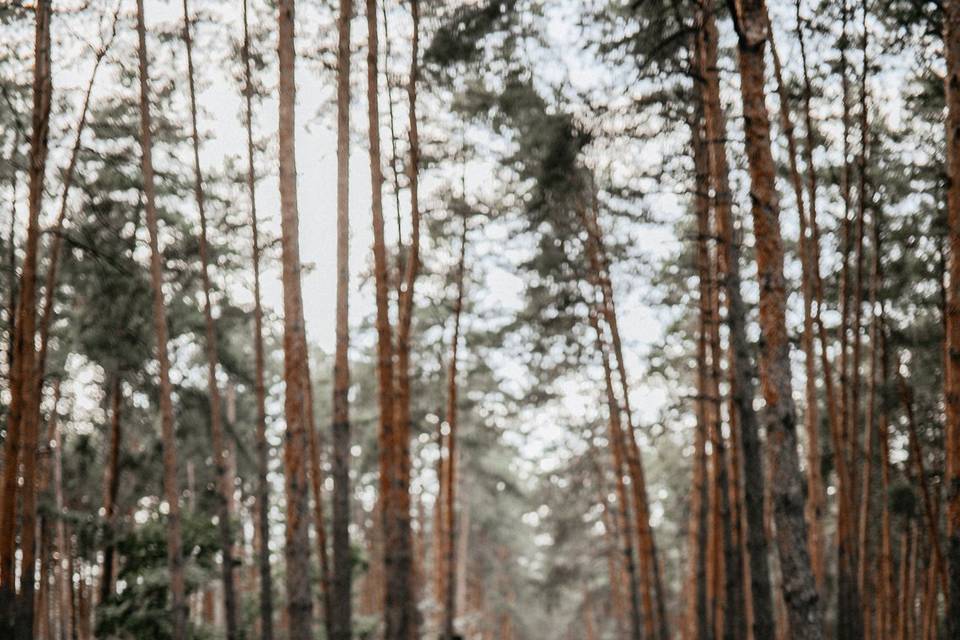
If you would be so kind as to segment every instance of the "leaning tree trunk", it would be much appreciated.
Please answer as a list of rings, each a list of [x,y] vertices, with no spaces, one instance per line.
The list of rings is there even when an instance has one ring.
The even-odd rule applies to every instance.
[[[231,510],[233,487],[227,472],[229,451],[224,440],[221,399],[217,380],[218,354],[216,328],[213,317],[210,291],[211,287],[209,272],[210,252],[208,238],[208,225],[205,207],[205,195],[199,153],[200,144],[197,120],[197,111],[190,17],[188,7],[188,0],[183,0],[184,27],[183,34],[187,57],[194,177],[194,194],[200,218],[199,248],[201,261],[201,275],[204,303],[205,348],[207,363],[207,382],[209,399],[211,440],[218,493],[216,503],[220,543],[226,636],[228,640],[235,640],[238,636],[236,591],[234,583],[233,562],[234,547],[231,526]]]
[[[454,640],[454,624],[456,616],[456,567],[454,553],[456,542],[456,516],[455,512],[456,500],[456,447],[458,411],[458,391],[456,378],[458,369],[458,350],[460,338],[464,283],[467,227],[467,219],[465,216],[460,239],[460,250],[456,278],[457,292],[453,308],[454,326],[451,341],[451,354],[448,372],[446,420],[448,425],[447,444],[447,463],[445,467],[446,479],[445,532],[447,536],[446,551],[446,587],[444,607],[444,640]]]
[[[775,165],[772,157],[769,116],[766,110],[764,87],[764,56],[769,24],[763,0],[731,1],[737,31],[746,146],[751,182],[751,195],[760,291],[760,325],[763,341],[760,372],[765,404],[776,534],[791,634],[797,640],[821,638],[823,633],[823,617],[808,552],[804,512],[804,483],[797,452],[796,411],[793,402],[785,308],[786,298],[783,270],[784,253],[779,220],[779,205],[775,182]]]
[[[665,640],[669,637],[668,622],[666,618],[663,591],[659,571],[659,566],[650,518],[645,478],[640,452],[636,437],[623,352],[610,275],[610,266],[604,245],[595,202],[584,205],[581,217],[587,232],[587,251],[591,268],[596,275],[598,288],[601,297],[600,310],[610,330],[611,345],[619,379],[626,425],[625,429],[627,470],[630,475],[638,542],[638,560],[644,608],[645,635]]]
[[[252,115],[253,107],[253,93],[248,16],[248,0],[243,1],[243,27],[244,33],[241,53],[244,66],[244,78],[245,119],[247,151],[247,168],[246,183],[251,213],[252,253],[254,280],[254,313],[255,391],[257,411],[256,443],[257,469],[256,527],[259,535],[260,545],[258,550],[260,631],[262,640],[273,640],[273,602],[269,539],[269,505],[270,487],[268,479],[268,468],[269,446],[266,435],[266,408],[265,359],[263,339],[263,312],[261,303],[260,250],[256,205],[254,151]]]
[[[768,557],[768,546],[764,530],[764,489],[763,456],[760,450],[759,429],[753,403],[755,395],[754,372],[746,330],[747,311],[741,292],[740,261],[740,241],[735,235],[728,164],[726,154],[726,123],[720,96],[718,57],[718,32],[713,12],[705,5],[700,5],[703,16],[702,39],[699,64],[704,82],[704,125],[709,153],[711,181],[714,194],[716,236],[718,240],[717,261],[718,278],[723,284],[726,306],[726,321],[729,329],[732,415],[731,425],[734,436],[739,435],[740,447],[731,447],[731,459],[742,457],[747,558],[749,565],[750,587],[754,637],[771,639],[776,634]],[[738,618],[736,626],[738,637],[745,637],[747,623],[746,604],[735,612]],[[739,480],[735,480],[735,489],[739,492]]]
[[[590,309],[590,321],[596,335],[596,347],[602,359],[604,374],[606,397],[609,415],[608,422],[610,447],[613,461],[618,512],[621,526],[622,556],[627,575],[630,599],[630,640],[639,640],[645,636],[642,624],[640,584],[635,557],[633,524],[629,512],[629,496],[624,479],[627,471],[627,466],[621,418],[621,410],[615,394],[610,361],[606,339],[602,332],[597,310]]]
[[[336,337],[334,371],[332,439],[333,443],[333,465],[332,544],[333,560],[332,599],[333,603],[332,640],[350,640],[352,624],[351,576],[352,572],[349,533],[350,511],[350,481],[349,477],[350,441],[349,397],[350,381],[349,354],[349,190],[351,27],[354,0],[340,0],[338,23],[337,77],[337,278]]]
[[[281,204],[281,231],[284,322],[284,377],[286,384],[284,409],[286,422],[284,457],[287,516],[285,557],[286,565],[288,632],[290,640],[307,640],[313,637],[311,583],[309,556],[309,483],[307,462],[303,457],[308,448],[308,405],[310,393],[300,277],[299,228],[295,152],[295,68],[294,26],[295,0],[280,0],[278,20],[279,92],[279,184]]]
[[[170,576],[171,602],[174,639],[187,638],[187,614],[181,532],[181,515],[177,474],[176,442],[172,396],[172,387],[169,374],[170,366],[167,348],[168,336],[166,305],[162,288],[163,278],[162,256],[159,243],[154,174],[152,155],[152,143],[148,64],[143,0],[137,0],[137,18],[140,97],[140,139],[142,150],[143,189],[151,252],[150,264],[156,353],[159,364],[160,389],[159,398],[163,447],[163,473],[165,498],[168,504],[167,551]]]
[[[949,589],[947,604],[948,635],[952,637],[960,636],[960,0],[944,0],[944,39],[947,65],[946,90],[948,112],[947,123],[948,223],[950,248],[948,301],[946,394],[947,416],[947,530],[948,534],[947,551],[949,570]]]

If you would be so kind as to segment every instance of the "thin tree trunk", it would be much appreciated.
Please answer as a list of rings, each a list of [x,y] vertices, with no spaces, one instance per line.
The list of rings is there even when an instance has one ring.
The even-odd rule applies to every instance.
[[[167,527],[167,551],[171,586],[171,610],[174,638],[179,640],[187,637],[187,614],[182,546],[180,506],[177,473],[176,440],[172,399],[172,387],[169,375],[168,336],[166,305],[162,288],[163,276],[162,255],[160,251],[152,154],[152,141],[147,48],[143,0],[137,0],[138,55],[140,84],[140,135],[146,216],[150,239],[151,256],[150,263],[156,353],[159,364],[159,399],[163,448],[163,479],[165,498],[168,506]]]
[[[114,565],[117,516],[116,507],[119,488],[119,462],[122,433],[121,426],[122,384],[119,372],[114,372],[111,382],[111,407],[110,442],[107,463],[105,469],[104,494],[104,516],[107,526],[107,534],[103,552],[103,559],[99,587],[99,603],[106,603],[113,594],[115,582]]]
[[[688,557],[689,569],[686,636],[691,640],[712,638],[712,631],[708,611],[707,584],[708,510],[709,504],[706,442],[711,433],[708,418],[708,374],[713,370],[708,365],[708,323],[711,304],[709,285],[709,246],[707,242],[709,235],[709,157],[701,132],[702,100],[697,101],[697,122],[691,123],[691,139],[695,171],[694,205],[696,210],[698,235],[696,246],[697,264],[700,282],[699,289],[699,326],[697,344],[697,398],[695,402],[697,422],[694,443],[694,460]],[[704,224],[708,230],[704,234]]]
[[[880,451],[881,477],[881,507],[880,578],[881,586],[878,590],[878,617],[877,627],[880,639],[893,638],[896,609],[896,590],[894,582],[891,516],[887,497],[890,490],[890,473],[891,469],[887,410],[885,408],[880,411],[878,426],[878,443]],[[878,328],[882,383],[883,388],[887,388],[889,375],[889,358],[886,347],[886,339],[881,312],[881,324]],[[876,248],[879,252],[879,244],[875,244]]]
[[[39,588],[37,592],[34,623],[36,637],[48,640],[53,640],[50,585],[51,577],[51,567],[53,548],[49,514],[43,509],[39,515],[38,522],[40,561]],[[47,420],[47,431],[43,442],[38,452],[41,456],[38,478],[38,495],[43,499],[49,499],[49,491],[52,472],[52,446],[58,430],[58,417],[57,408],[60,398],[60,384],[58,379],[53,386],[53,405]]]
[[[760,290],[760,324],[763,341],[761,364],[761,379],[766,408],[767,430],[778,547],[791,634],[798,640],[821,638],[823,633],[823,618],[807,548],[803,501],[804,484],[797,453],[796,414],[793,402],[785,308],[786,300],[783,271],[784,254],[779,221],[779,205],[775,182],[775,167],[771,151],[770,124],[764,101],[764,52],[768,36],[768,20],[763,0],[745,0],[738,3],[731,2],[739,44],[739,60],[747,151],[751,182],[751,194]]]
[[[742,453],[744,493],[745,530],[754,638],[773,638],[775,627],[767,547],[763,524],[763,500],[764,490],[763,457],[760,451],[759,429],[754,408],[754,370],[746,333],[746,307],[742,297],[740,271],[740,243],[735,233],[726,149],[726,124],[720,97],[718,60],[718,32],[712,9],[701,3],[703,19],[700,67],[704,80],[704,105],[706,138],[709,152],[718,242],[718,276],[723,285],[727,308],[731,359],[731,396],[733,408],[731,426],[734,436],[739,435],[739,447],[733,446],[734,454]],[[746,637],[746,611],[737,625],[738,637]],[[739,480],[735,483],[739,494]]]
[[[949,265],[949,287],[947,293],[947,360],[946,383],[947,433],[946,437],[947,463],[947,552],[949,567],[949,588],[946,611],[948,636],[960,637],[960,0],[945,0],[943,4],[944,16],[944,37],[947,72],[945,82],[948,112],[946,126],[948,188],[947,199],[950,254]]]
[[[73,627],[71,614],[72,602],[72,573],[64,565],[64,559],[73,559],[69,543],[69,537],[65,522],[62,469],[62,451],[63,441],[59,430],[55,430],[54,435],[53,468],[54,494],[56,517],[56,546],[59,557],[56,567],[56,578],[59,614],[59,640],[66,640],[73,637]]]
[[[285,557],[286,564],[288,635],[291,640],[307,640],[313,637],[311,583],[309,562],[304,562],[309,556],[309,483],[307,462],[303,456],[309,445],[308,429],[313,429],[308,414],[310,390],[300,277],[299,226],[295,148],[295,65],[294,24],[295,0],[279,0],[278,5],[279,103],[279,168],[280,172],[282,271],[284,318],[284,377],[286,384],[284,409],[286,421],[284,457],[287,516]]]
[[[310,467],[309,477],[314,498],[313,507],[314,528],[316,535],[315,541],[320,569],[321,605],[323,613],[323,622],[327,637],[332,637],[333,625],[331,582],[325,519],[323,507],[323,476],[320,455],[321,446],[316,426],[313,399],[313,389],[310,383],[309,366],[307,366],[307,407],[308,451]],[[301,326],[305,326],[305,322],[301,309]]]
[[[372,194],[373,242],[377,332],[378,336],[377,369],[379,392],[379,479],[381,515],[384,538],[383,559],[385,584],[384,595],[385,640],[410,640],[413,627],[413,603],[410,597],[411,577],[409,570],[409,553],[405,562],[402,540],[404,536],[402,522],[405,516],[399,513],[398,494],[403,493],[404,481],[398,466],[398,431],[404,431],[396,425],[392,330],[389,318],[389,268],[386,253],[382,196],[383,172],[381,162],[379,119],[377,1],[365,0],[368,34],[367,71],[368,127]]]
[[[229,480],[227,472],[229,450],[225,444],[223,430],[221,397],[217,380],[218,354],[216,326],[213,317],[209,271],[210,253],[203,181],[199,152],[200,145],[198,127],[194,69],[192,51],[191,22],[187,0],[183,0],[183,36],[187,57],[194,178],[194,194],[200,218],[199,250],[201,261],[201,277],[204,301],[205,350],[207,362],[207,380],[210,415],[210,433],[218,493],[216,503],[220,543],[226,637],[230,640],[238,638],[236,591],[234,586],[233,559],[234,547],[232,531],[232,515],[230,507],[232,501],[233,487]]]
[[[397,143],[398,139],[396,128],[395,107],[393,97],[394,84],[389,67],[389,61],[393,59],[392,55],[387,1],[380,4],[383,24],[384,40],[384,59],[388,62],[384,63],[383,78],[387,94],[388,120],[390,139],[390,166],[392,181],[391,189],[394,202],[396,227],[397,231],[394,282],[397,299],[401,297],[405,271],[404,250],[402,227],[400,172],[398,166],[400,159]]]
[[[601,295],[600,309],[609,328],[626,421],[625,438],[627,443],[625,457],[630,478],[638,542],[637,552],[640,578],[643,586],[642,593],[645,633],[649,637],[665,640],[669,635],[653,533],[651,528],[645,478],[640,454],[629,396],[629,390],[610,276],[609,263],[604,246],[595,204],[591,194],[591,202],[583,208],[581,215],[588,234],[587,250],[591,268],[596,275],[596,284]]]
[[[17,259],[16,242],[16,234],[18,213],[17,209],[18,191],[17,170],[15,159],[20,144],[21,132],[18,127],[15,131],[10,155],[7,161],[11,170],[10,186],[11,190],[10,222],[7,238],[7,284],[8,290],[7,313],[7,341],[6,348],[8,376],[14,371],[16,320],[18,293],[18,280],[16,272]],[[0,505],[3,505],[4,495],[0,492]],[[3,533],[0,531],[0,543],[3,539]],[[0,558],[4,557],[0,551]],[[2,572],[0,572],[0,579],[2,579]],[[5,448],[8,440],[5,439]],[[0,485],[0,491],[4,486]]]
[[[266,410],[265,359],[263,339],[263,312],[261,302],[260,248],[256,204],[253,128],[253,87],[250,54],[250,42],[248,18],[248,0],[243,1],[243,42],[241,51],[244,67],[245,124],[247,149],[247,166],[246,183],[250,205],[254,282],[254,315],[255,389],[257,412],[256,443],[257,457],[257,471],[256,526],[261,543],[258,549],[260,632],[262,640],[273,640],[273,602],[270,552],[268,543],[270,538],[269,523],[269,509],[270,487],[267,475],[268,471],[269,446],[266,435]]]
[[[350,509],[350,481],[349,477],[350,439],[349,393],[350,385],[349,354],[349,195],[351,24],[353,13],[353,0],[340,0],[338,24],[337,77],[337,280],[336,337],[334,372],[332,438],[333,442],[333,514],[332,529],[333,547],[332,640],[349,640],[352,632],[352,566],[349,535]]]
[[[877,391],[887,387],[889,368],[889,360],[886,350],[885,311],[885,301],[879,298],[883,280],[881,241],[882,211],[879,207],[873,215],[872,237],[874,250],[870,290],[871,330],[870,334],[871,354],[869,402],[867,409],[866,427],[871,430],[867,441],[875,440],[875,448],[879,449],[880,481],[879,501],[880,513],[879,575],[873,576],[874,606],[873,627],[875,636],[882,639],[892,637],[891,617],[895,608],[889,599],[895,592],[893,585],[891,527],[888,499],[890,484],[890,470],[887,411]],[[870,521],[868,508],[861,508],[860,537],[862,542],[868,539],[867,529]],[[863,494],[868,497],[871,491],[866,479],[872,476],[869,472],[865,477]],[[866,561],[861,562],[861,571],[865,571]]]
[[[442,629],[444,622],[444,609],[442,605],[446,592],[445,582],[447,574],[445,567],[447,556],[446,548],[449,538],[446,532],[446,497],[448,490],[446,468],[448,464],[446,460],[445,438],[442,421],[437,422],[437,432],[438,458],[436,471],[438,482],[438,490],[434,513],[433,541],[434,565],[434,595],[437,606],[436,625],[438,629]]]
[[[395,597],[398,608],[403,607],[402,618],[398,619],[396,631],[404,637],[418,636],[417,600],[412,580],[414,572],[410,512],[410,431],[411,427],[410,390],[410,342],[414,305],[414,285],[420,269],[420,228],[419,177],[420,150],[416,108],[419,73],[419,48],[420,26],[419,0],[411,0],[410,6],[413,26],[410,74],[407,89],[409,105],[408,111],[409,159],[407,171],[411,210],[411,242],[404,266],[403,283],[399,295],[396,333],[393,400],[394,420],[392,488],[394,492],[387,515],[392,521],[393,541],[388,544],[388,553],[393,555],[393,571],[388,573],[388,599]]]
[[[599,464],[595,464],[594,469],[598,484],[598,501],[602,508],[602,521],[604,528],[604,533],[608,543],[606,553],[608,577],[611,606],[615,621],[616,637],[627,637],[627,615],[624,591],[623,571],[620,565],[620,554],[618,540],[619,530],[607,496],[607,492],[604,481],[604,475],[600,469]]]
[[[910,461],[914,469],[915,477],[915,482],[920,488],[924,516],[933,554],[933,563],[936,569],[941,588],[945,594],[948,588],[948,578],[944,563],[939,531],[939,507],[929,485],[913,408],[913,393],[911,388],[897,366],[896,375],[900,399],[906,415],[909,438]]]
[[[862,636],[859,627],[859,598],[856,592],[856,559],[854,518],[855,514],[855,460],[853,456],[853,439],[856,408],[852,404],[849,348],[851,271],[849,258],[853,244],[852,197],[850,151],[851,111],[850,107],[847,53],[850,9],[848,0],[842,0],[842,31],[838,45],[840,58],[839,67],[842,89],[842,149],[841,192],[844,210],[842,225],[843,233],[839,290],[841,319],[839,334],[838,366],[840,374],[839,413],[839,433],[834,437],[839,499],[838,503],[837,546],[838,553],[837,582],[837,636],[839,640],[853,640]]]
[[[621,425],[620,408],[615,395],[610,361],[605,340],[595,311],[590,311],[590,320],[596,335],[596,347],[602,359],[606,389],[606,396],[609,414],[608,425],[615,477],[615,485],[617,496],[617,503],[622,530],[622,550],[624,563],[626,567],[630,594],[630,639],[640,640],[644,635],[640,611],[640,588],[635,559],[633,542],[634,536],[629,510],[629,498],[624,479],[627,466],[624,449],[624,436]]]
[[[448,425],[447,443],[446,488],[446,505],[445,509],[447,542],[445,611],[444,620],[444,640],[454,640],[454,626],[456,615],[456,568],[453,550],[456,544],[456,484],[456,447],[458,412],[458,390],[456,381],[458,361],[458,353],[463,302],[467,224],[467,218],[464,216],[460,242],[460,252],[456,275],[457,292],[453,309],[454,326],[451,341],[451,353],[448,372],[446,421]]]

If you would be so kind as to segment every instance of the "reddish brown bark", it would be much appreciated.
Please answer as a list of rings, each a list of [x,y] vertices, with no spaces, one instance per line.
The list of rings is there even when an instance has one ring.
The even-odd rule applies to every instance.
[[[385,640],[410,640],[415,626],[410,547],[409,542],[409,495],[402,467],[403,451],[408,450],[409,442],[403,442],[402,435],[408,429],[396,422],[398,400],[395,394],[393,333],[389,318],[389,267],[386,252],[382,195],[383,176],[379,127],[377,0],[366,0],[368,40],[367,65],[368,129],[372,194],[373,242],[377,332],[378,336],[377,369],[379,392],[379,450],[381,518],[385,541],[383,552],[385,586],[384,593]]]
[[[793,402],[785,308],[786,298],[783,271],[784,251],[780,228],[778,196],[775,183],[775,166],[771,151],[770,123],[765,104],[764,77],[765,73],[764,54],[768,37],[768,20],[763,0],[731,1],[737,35],[746,145],[751,183],[751,196],[760,292],[760,326],[763,339],[760,374],[763,396],[766,403],[769,456],[771,467],[773,509],[776,520],[776,535],[791,633],[797,640],[822,638],[823,634],[823,618],[807,547],[803,499],[804,484],[797,453],[796,412]]]
[[[309,563],[303,560],[309,557],[309,493],[308,462],[303,457],[309,446],[309,431],[312,427],[309,414],[310,390],[300,277],[299,226],[295,148],[295,61],[294,26],[295,0],[279,0],[278,5],[279,104],[279,182],[281,205],[281,231],[284,322],[284,378],[286,383],[284,408],[286,427],[284,454],[285,486],[287,504],[286,543],[285,547],[287,595],[288,635],[291,640],[306,640],[313,637],[311,583]]]
[[[117,519],[116,506],[119,489],[119,460],[121,448],[122,431],[121,427],[122,383],[119,373],[114,373],[111,383],[110,437],[107,461],[104,471],[104,517],[107,529],[106,540],[103,551],[103,559],[99,587],[99,602],[104,604],[114,592],[115,580],[114,569],[116,525]]]
[[[943,4],[944,16],[944,39],[947,74],[945,80],[947,111],[946,131],[947,149],[947,210],[949,237],[949,286],[947,292],[947,368],[945,376],[946,393],[947,509],[947,552],[949,568],[949,588],[947,602],[948,635],[960,637],[960,0],[945,0]]]
[[[742,533],[738,533],[739,550],[745,541],[744,559],[729,566],[744,566],[750,581],[750,603],[744,603],[742,615],[738,613],[735,628],[738,637],[744,637],[749,612],[755,637],[773,637],[775,630],[767,551],[767,540],[764,534],[762,497],[764,493],[763,458],[760,452],[759,429],[753,403],[755,394],[753,364],[746,332],[746,307],[741,294],[740,259],[740,243],[735,233],[728,164],[726,156],[726,123],[720,96],[718,57],[718,32],[712,9],[702,2],[699,8],[702,17],[699,32],[697,64],[702,81],[705,136],[709,157],[717,242],[717,270],[725,298],[730,345],[731,449],[733,495],[739,503],[742,495]],[[734,513],[739,514],[741,505],[737,504]]]
[[[709,159],[701,130],[702,100],[698,100],[696,119],[691,125],[691,136],[695,173],[694,207],[697,218],[696,259],[699,277],[699,325],[697,337],[697,397],[695,402],[697,423],[694,441],[694,462],[691,494],[690,531],[688,537],[689,574],[687,586],[686,624],[683,630],[687,639],[710,639],[713,634],[708,608],[708,559],[708,512],[709,504],[706,444],[711,429],[708,418],[708,405],[713,399],[709,397],[708,376],[713,373],[707,359],[713,354],[709,351],[708,322],[712,303],[708,279],[710,257],[708,241],[709,231]],[[707,224],[707,233],[702,227]]]
[[[819,441],[819,408],[816,385],[817,381],[815,335],[813,310],[814,298],[813,262],[814,256],[810,248],[811,239],[808,235],[808,215],[805,205],[803,181],[799,169],[795,130],[787,91],[783,76],[782,67],[776,44],[771,34],[770,45],[778,97],[781,129],[787,141],[790,182],[794,193],[800,226],[800,250],[804,315],[802,340],[805,368],[805,390],[804,425],[807,438],[805,447],[806,459],[807,494],[805,505],[805,517],[807,522],[809,552],[818,589],[823,590],[825,569],[824,565],[825,543],[822,520],[825,506],[825,493],[821,471],[821,459]]]
[[[946,594],[948,586],[948,578],[944,563],[939,531],[939,516],[940,512],[938,500],[929,486],[926,469],[920,444],[917,426],[913,408],[913,391],[897,366],[896,376],[899,395],[905,413],[909,437],[909,460],[914,471],[914,483],[919,486],[922,500],[923,513],[932,550],[933,561],[941,588]]]
[[[33,636],[36,551],[36,496],[39,411],[32,410],[40,405],[39,390],[34,382],[37,378],[38,364],[35,342],[37,308],[36,281],[39,247],[39,218],[42,206],[47,156],[52,89],[50,57],[51,41],[50,32],[51,2],[40,0],[36,5],[33,84],[32,129],[29,157],[29,210],[18,306],[14,368],[21,378],[15,383],[11,371],[11,392],[20,396],[17,411],[11,406],[10,419],[20,422],[15,429],[8,429],[7,439],[16,438],[19,431],[23,468],[21,496],[21,585],[19,594],[15,595],[12,568],[13,534],[16,493],[16,470],[20,460],[14,447],[12,457],[5,457],[3,505],[0,514],[0,612],[12,614],[4,619],[13,623],[12,637],[27,639]],[[13,606],[16,597],[15,612],[2,606]]]
[[[645,635],[665,640],[669,635],[658,562],[650,519],[646,485],[629,395],[629,390],[617,317],[609,271],[609,265],[597,216],[596,205],[591,194],[589,203],[581,206],[581,216],[588,235],[587,246],[588,261],[600,296],[599,309],[610,331],[611,355],[615,358],[623,411],[626,419],[624,434],[626,441],[625,458],[630,479],[638,544],[637,554],[640,580],[643,586],[641,595],[643,600]]]
[[[332,640],[349,640],[351,636],[352,618],[352,564],[349,535],[350,511],[350,430],[349,397],[350,382],[349,351],[349,192],[351,24],[353,13],[353,0],[340,0],[338,21],[337,80],[337,259],[336,343],[335,348],[332,433],[333,449],[333,468],[332,541],[333,563],[332,596]]]
[[[266,409],[265,360],[263,338],[263,313],[261,300],[260,247],[256,203],[253,127],[253,93],[248,12],[248,0],[243,1],[243,42],[241,52],[244,69],[244,94],[245,106],[244,121],[246,133],[247,155],[246,184],[250,206],[254,284],[254,339],[255,361],[255,390],[257,413],[256,437],[257,469],[256,528],[260,543],[256,550],[259,570],[259,627],[262,640],[273,640],[273,603],[270,552],[267,542],[269,538],[269,504],[270,488],[267,476],[268,468],[269,446],[266,435]]]
[[[216,505],[221,557],[221,577],[223,585],[225,625],[227,640],[235,640],[238,636],[236,591],[234,583],[233,562],[234,546],[231,522],[232,516],[231,510],[233,487],[227,473],[229,451],[224,440],[221,396],[217,380],[218,354],[216,326],[213,317],[209,269],[210,257],[204,186],[199,154],[200,145],[197,118],[195,79],[192,49],[191,22],[187,0],[183,0],[183,39],[185,43],[187,62],[194,178],[193,189],[200,220],[199,250],[201,261],[201,279],[204,303],[205,352],[207,363],[207,382],[210,413],[210,434],[217,489]]]
[[[387,555],[392,556],[392,570],[387,573],[387,600],[396,598],[396,603],[404,608],[402,618],[397,621],[397,633],[404,637],[417,635],[418,620],[415,593],[412,582],[413,566],[412,530],[410,516],[410,430],[411,426],[410,399],[410,347],[414,302],[414,287],[420,269],[419,138],[417,119],[417,86],[419,78],[419,48],[420,26],[419,0],[411,0],[410,6],[413,26],[410,74],[407,87],[409,105],[408,112],[409,157],[407,172],[411,211],[411,241],[404,265],[403,281],[399,291],[394,354],[396,359],[393,371],[393,393],[394,425],[391,482],[392,496],[387,510],[391,525],[388,531]]]
[[[609,440],[613,463],[617,501],[621,531],[622,557],[626,568],[630,595],[630,639],[638,640],[644,636],[640,611],[641,598],[640,587],[635,557],[633,524],[629,512],[629,496],[625,482],[627,467],[624,442],[625,435],[622,430],[620,408],[615,394],[611,366],[606,339],[602,332],[596,312],[592,310],[590,314],[590,321],[596,335],[596,346],[603,364],[608,415]]]
[[[456,565],[453,551],[456,545],[456,473],[458,402],[457,372],[462,310],[463,306],[467,221],[464,217],[462,232],[460,238],[460,251],[456,275],[457,292],[453,308],[454,327],[451,339],[451,353],[448,372],[446,421],[448,426],[447,443],[446,486],[445,526],[447,538],[446,579],[446,588],[444,608],[444,640],[454,640],[454,626],[456,615]]]

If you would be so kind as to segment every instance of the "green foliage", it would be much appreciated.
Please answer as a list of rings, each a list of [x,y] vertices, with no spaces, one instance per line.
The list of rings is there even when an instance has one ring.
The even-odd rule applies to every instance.
[[[118,541],[118,550],[124,559],[118,577],[119,592],[97,608],[97,637],[117,639],[151,638],[157,640],[173,637],[169,607],[169,580],[167,560],[167,533],[166,518],[157,512],[147,514],[147,522],[130,531]],[[216,529],[208,520],[185,512],[182,517],[183,547],[185,551],[187,588],[189,594],[210,581],[215,570],[214,556],[219,548]],[[200,630],[195,630],[190,637],[201,638],[207,636]]]

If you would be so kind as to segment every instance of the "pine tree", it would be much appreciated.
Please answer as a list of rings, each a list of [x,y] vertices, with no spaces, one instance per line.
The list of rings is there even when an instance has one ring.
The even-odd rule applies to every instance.
[[[201,262],[205,348],[207,363],[207,382],[210,410],[210,431],[218,493],[217,510],[220,544],[226,633],[228,640],[238,639],[237,600],[233,569],[234,561],[234,547],[232,529],[232,518],[233,486],[227,473],[229,450],[224,439],[221,396],[217,379],[218,359],[217,331],[213,316],[211,297],[211,281],[209,273],[210,253],[204,185],[200,161],[200,144],[197,117],[197,107],[192,47],[191,24],[187,0],[183,0],[183,38],[186,49],[194,175],[194,195],[200,219],[199,247]]]
[[[261,300],[261,249],[256,206],[256,179],[253,134],[253,78],[251,66],[251,47],[249,28],[249,0],[243,0],[243,38],[241,52],[243,67],[243,91],[245,104],[244,119],[247,153],[246,187],[249,200],[252,241],[252,254],[254,309],[254,382],[257,414],[256,423],[257,487],[255,524],[260,543],[257,550],[259,577],[259,620],[262,640],[273,640],[273,588],[269,544],[269,511],[270,489],[267,475],[268,469],[269,447],[266,435],[266,394],[264,340],[263,335],[263,312]]]
[[[779,219],[779,206],[771,144],[769,117],[764,102],[764,55],[769,33],[769,20],[762,0],[734,4],[732,8],[737,35],[747,152],[751,182],[751,194],[760,290],[760,325],[764,342],[760,368],[761,386],[766,403],[769,456],[779,556],[783,574],[790,577],[784,583],[784,596],[787,603],[790,628],[794,638],[823,638],[823,619],[808,552],[803,509],[803,482],[797,453],[796,412],[793,402],[785,312],[786,298],[783,271],[784,254]]]
[[[309,525],[308,510],[310,489],[307,463],[302,456],[308,447],[309,435],[306,430],[313,428],[309,408],[310,390],[300,277],[299,226],[296,179],[294,109],[296,88],[294,74],[295,57],[294,40],[295,0],[281,0],[278,9],[279,96],[279,160],[280,174],[282,270],[284,321],[284,377],[286,384],[284,410],[286,429],[284,453],[285,484],[287,504],[286,543],[285,551],[286,567],[288,632],[291,640],[306,640],[312,637],[312,602],[309,563],[303,561],[309,557]]]
[[[149,70],[143,0],[137,0],[138,55],[140,99],[140,137],[144,200],[151,252],[150,269],[155,347],[159,364],[160,410],[163,451],[163,482],[168,511],[167,534],[167,553],[170,576],[171,613],[174,639],[187,638],[187,612],[181,528],[181,514],[177,473],[177,453],[167,341],[168,337],[167,314],[163,290],[163,270],[156,207],[155,178],[153,169]]]

